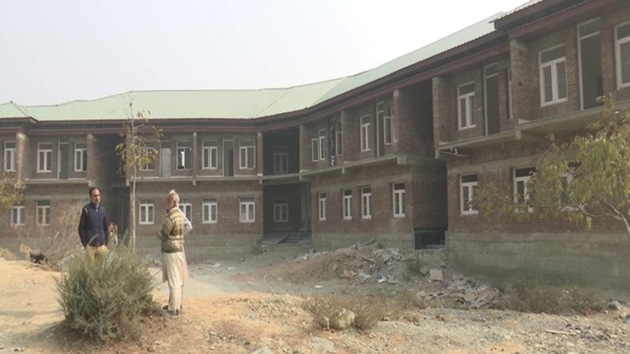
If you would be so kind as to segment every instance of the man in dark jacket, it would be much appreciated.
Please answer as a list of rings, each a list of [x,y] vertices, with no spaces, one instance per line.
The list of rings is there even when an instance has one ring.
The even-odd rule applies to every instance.
[[[96,187],[90,187],[89,192],[91,202],[82,207],[79,225],[79,235],[83,246],[85,247],[88,257],[92,258],[105,258],[108,252],[107,243],[108,245],[108,227],[109,223],[105,209],[101,204],[101,195],[100,190]]]

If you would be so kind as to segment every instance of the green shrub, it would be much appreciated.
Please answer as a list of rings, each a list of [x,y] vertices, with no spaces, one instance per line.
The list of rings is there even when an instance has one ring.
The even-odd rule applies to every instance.
[[[57,283],[57,289],[59,293],[59,302],[66,318],[61,326],[75,333],[86,336],[98,343],[105,343],[113,339],[121,340],[138,338],[142,332],[141,319],[147,314],[156,310],[158,305],[153,301],[152,294],[154,286],[153,279],[143,258],[134,254],[125,247],[119,247],[115,253],[110,253],[106,260],[91,260],[81,254],[74,257],[68,262],[68,272],[64,273]]]

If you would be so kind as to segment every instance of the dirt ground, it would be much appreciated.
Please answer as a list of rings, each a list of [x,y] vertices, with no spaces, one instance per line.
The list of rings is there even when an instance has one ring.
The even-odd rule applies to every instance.
[[[60,338],[54,326],[64,319],[57,301],[55,280],[60,274],[28,262],[0,260],[0,353],[230,353],[278,354],[283,353],[449,353],[630,353],[630,324],[627,320],[625,302],[620,300],[616,309],[586,316],[576,314],[562,315],[533,314],[486,309],[487,305],[501,296],[494,288],[450,272],[438,254],[404,254],[394,249],[379,250],[367,247],[363,249],[350,248],[330,252],[308,253],[292,255],[270,252],[242,259],[190,265],[190,280],[185,288],[184,313],[178,318],[166,318],[157,315],[147,319],[145,332],[139,342],[115,343],[100,347],[90,346],[69,338]],[[378,294],[395,296],[402,293],[411,293],[426,299],[429,305],[426,309],[413,308],[394,318],[386,318],[365,332],[352,328],[337,331],[321,329],[313,324],[313,316],[301,307],[306,298],[319,295],[361,296]],[[165,304],[169,292],[164,283],[155,288],[155,298],[158,303]],[[449,301],[460,303],[459,309],[442,308],[436,304]],[[160,269],[152,267],[151,272],[158,277]]]

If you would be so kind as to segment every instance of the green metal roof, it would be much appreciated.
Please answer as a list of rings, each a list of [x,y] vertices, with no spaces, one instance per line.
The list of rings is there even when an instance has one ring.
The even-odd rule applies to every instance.
[[[316,83],[286,88],[251,90],[196,90],[134,91],[92,100],[73,101],[56,105],[34,106],[20,106],[11,102],[0,105],[0,118],[31,117],[41,121],[96,120],[123,119],[130,117],[129,102],[133,104],[133,111],[147,111],[150,118],[181,119],[208,118],[227,119],[252,119],[302,110],[316,105],[437,55],[483,36],[494,31],[493,21],[504,14],[499,13],[424,47],[372,69],[352,76]]]

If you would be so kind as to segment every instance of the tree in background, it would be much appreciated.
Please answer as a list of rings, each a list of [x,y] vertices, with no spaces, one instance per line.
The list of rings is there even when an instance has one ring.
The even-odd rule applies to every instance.
[[[140,111],[134,112],[133,108],[133,104],[130,99],[128,113],[129,119],[123,126],[124,131],[122,135],[125,140],[116,146],[116,153],[124,161],[124,170],[127,180],[131,182],[131,186],[129,206],[130,226],[129,233],[131,248],[135,252],[136,240],[136,183],[138,175],[138,170],[146,166],[154,164],[157,157],[157,144],[159,144],[161,134],[159,129],[149,123],[149,111]]]
[[[600,97],[603,108],[599,120],[589,125],[585,135],[576,137],[568,143],[558,143],[553,135],[548,136],[550,146],[540,157],[527,185],[530,197],[525,200],[514,200],[499,191],[494,183],[488,183],[475,194],[474,203],[481,215],[508,217],[518,220],[524,220],[537,216],[547,218],[558,218],[589,229],[594,218],[612,220],[623,224],[630,238],[630,226],[628,220],[630,209],[630,113],[628,109],[620,111],[615,108],[613,100],[609,97]],[[532,211],[527,213],[525,207]]]
[[[0,173],[0,209],[5,210],[12,208],[15,204],[22,200],[23,193],[23,184],[19,181],[16,180],[16,178],[5,173]]]

